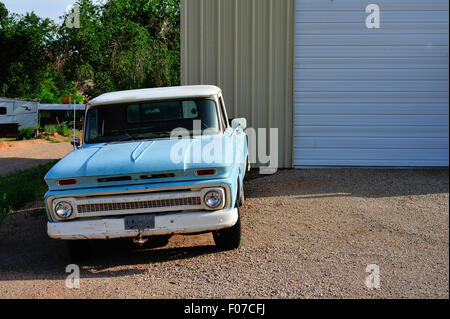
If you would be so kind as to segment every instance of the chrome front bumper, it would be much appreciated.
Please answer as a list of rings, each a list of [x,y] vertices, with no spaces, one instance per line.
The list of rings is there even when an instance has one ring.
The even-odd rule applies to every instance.
[[[109,239],[143,236],[162,235],[183,234],[213,231],[228,228],[234,226],[238,219],[238,212],[236,208],[213,211],[185,212],[179,213],[155,214],[155,227],[152,229],[146,229],[142,231],[125,229],[124,217],[114,218],[91,219],[60,222],[48,222],[47,227],[49,237],[56,239],[68,240],[91,239]]]

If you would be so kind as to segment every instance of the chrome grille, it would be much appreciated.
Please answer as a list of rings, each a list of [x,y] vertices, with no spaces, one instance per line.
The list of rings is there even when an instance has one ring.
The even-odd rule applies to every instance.
[[[172,207],[201,205],[201,201],[200,197],[188,197],[184,198],[164,199],[143,201],[125,202],[97,203],[91,204],[86,204],[78,205],[77,208],[78,213],[82,214],[85,213],[100,212],[109,211],[130,210],[152,208]]]

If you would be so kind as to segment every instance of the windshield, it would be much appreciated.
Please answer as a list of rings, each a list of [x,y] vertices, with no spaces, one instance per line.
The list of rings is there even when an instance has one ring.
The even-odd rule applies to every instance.
[[[202,134],[207,128],[209,132],[219,131],[219,122],[217,116],[216,104],[213,100],[205,99],[199,99],[197,100],[184,100],[134,103],[102,106],[89,109],[87,113],[85,143],[92,143],[110,142],[121,141],[170,137],[172,130],[179,128],[185,128],[192,136],[194,128],[194,121],[199,120]]]

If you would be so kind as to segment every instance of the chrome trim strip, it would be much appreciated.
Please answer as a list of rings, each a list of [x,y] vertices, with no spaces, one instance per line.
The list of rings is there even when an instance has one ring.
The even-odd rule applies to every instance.
[[[150,188],[131,190],[127,190],[108,192],[88,193],[84,193],[69,195],[58,195],[50,196],[46,199],[46,203],[51,216],[54,221],[64,221],[74,219],[77,214],[75,206],[74,211],[70,219],[62,219],[54,213],[54,206],[56,203],[55,199],[61,198],[65,200],[65,201],[72,200],[72,203],[78,199],[84,199],[95,198],[114,195],[119,195],[146,194],[173,190],[174,191],[189,190],[192,192],[202,192],[201,198],[202,204],[204,193],[202,190],[208,191],[212,188],[222,187],[225,191],[225,202],[221,209],[229,208],[231,204],[231,194],[230,187],[226,184],[218,184],[191,185],[172,187]],[[206,210],[211,211],[211,209],[203,208]],[[191,192],[186,194],[192,194]]]
[[[232,227],[238,221],[238,212],[236,208],[231,209],[225,209],[212,212],[197,211],[182,213],[155,215],[155,229],[133,230],[125,230],[124,223],[124,218],[115,217],[111,218],[92,219],[63,222],[47,222],[47,232],[50,237],[56,239],[70,240],[85,239],[105,239],[135,237],[140,234],[146,236],[170,234],[186,234],[207,231],[212,231]]]

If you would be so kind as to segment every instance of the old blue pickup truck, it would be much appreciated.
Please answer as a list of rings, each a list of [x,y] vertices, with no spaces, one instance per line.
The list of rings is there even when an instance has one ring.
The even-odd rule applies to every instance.
[[[178,87],[145,89],[106,93],[90,101],[86,108],[83,141],[72,141],[75,149],[55,165],[45,176],[49,189],[44,198],[48,217],[48,235],[55,239],[66,240],[72,253],[78,253],[89,239],[100,239],[130,238],[141,244],[155,236],[212,232],[217,247],[221,249],[233,249],[239,246],[241,234],[240,210],[244,197],[243,183],[245,174],[249,168],[245,118],[228,119],[221,89],[214,86],[182,86]]]

